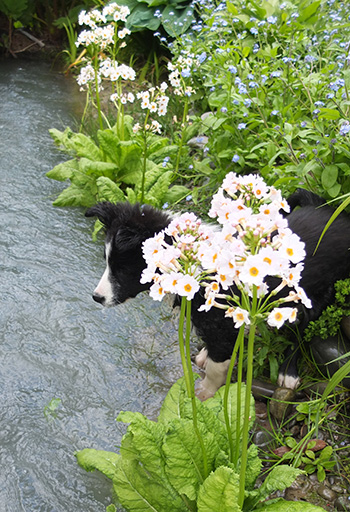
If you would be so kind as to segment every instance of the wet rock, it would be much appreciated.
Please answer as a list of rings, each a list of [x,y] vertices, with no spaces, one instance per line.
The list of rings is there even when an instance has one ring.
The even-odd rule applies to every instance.
[[[255,399],[258,400],[263,401],[268,399],[266,398],[271,398],[276,389],[276,385],[263,381],[257,379],[253,379],[252,386],[252,393]]]
[[[308,478],[304,475],[300,475],[293,483],[285,492],[285,499],[293,501],[303,501],[301,500],[309,501],[311,485]]]
[[[256,401],[255,404],[255,411],[257,420],[263,420],[267,419],[267,408],[266,404],[262,402]]]
[[[187,144],[191,147],[197,148],[200,149],[204,149],[205,147],[208,143],[208,137],[204,136],[198,136],[190,139]]]
[[[277,420],[281,420],[285,418],[288,414],[290,412],[291,406],[290,402],[294,401],[295,395],[295,391],[291,389],[287,388],[276,388],[276,389],[272,396],[270,403],[270,412]]]
[[[338,361],[333,361],[349,352],[350,352],[350,341],[340,336],[333,336],[324,340],[318,337],[313,338],[310,344],[311,351],[316,362],[323,374],[327,377],[331,376],[350,359],[348,356]],[[347,377],[343,379],[342,384],[345,387],[350,388],[350,374]]]
[[[341,327],[342,331],[347,338],[350,339],[350,316],[345,316],[347,317],[343,317],[341,323]]]
[[[346,495],[341,495],[343,496],[338,496],[334,503],[334,506],[336,510],[343,511],[350,511],[350,496]]]
[[[335,492],[327,486],[323,484],[322,484],[317,488],[317,492],[322,498],[328,502],[330,502],[334,501],[337,497],[337,493]]]
[[[260,448],[266,448],[274,439],[274,437],[270,432],[266,431],[258,431],[254,434],[253,439],[253,443]]]

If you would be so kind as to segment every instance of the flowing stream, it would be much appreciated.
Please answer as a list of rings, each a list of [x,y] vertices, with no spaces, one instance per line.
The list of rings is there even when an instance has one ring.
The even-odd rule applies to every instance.
[[[48,132],[49,128],[63,129],[69,125],[75,130],[74,114],[83,102],[73,80],[51,70],[46,62],[12,60],[0,63],[0,353],[0,512],[102,512],[111,501],[111,484],[102,474],[87,473],[77,465],[73,452],[87,447],[113,451],[119,444],[126,427],[114,421],[120,410],[140,411],[152,419],[156,417],[162,400],[170,386],[181,374],[177,345],[176,324],[170,305],[153,302],[146,294],[115,308],[103,309],[92,301],[91,294],[104,269],[102,241],[94,244],[91,239],[92,221],[84,217],[82,209],[54,208],[51,202],[65,185],[46,178],[45,173],[67,157],[56,149]]]

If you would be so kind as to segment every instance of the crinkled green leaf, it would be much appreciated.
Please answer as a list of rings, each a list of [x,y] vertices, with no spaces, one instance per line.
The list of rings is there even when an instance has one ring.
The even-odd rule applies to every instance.
[[[98,147],[91,138],[80,133],[72,135],[66,142],[66,146],[68,150],[72,150],[79,157],[85,157],[91,160],[99,161],[102,160],[102,155]]]
[[[257,495],[254,501],[254,506],[259,502],[264,501],[269,495],[278,490],[282,491],[291,485],[295,480],[298,476],[304,473],[302,470],[288,466],[284,465],[280,465],[274,468],[268,475],[260,487],[259,487]],[[249,508],[250,511],[254,508]]]
[[[237,413],[237,390],[238,388],[237,383],[230,384],[228,404],[228,411],[233,439],[236,439]],[[225,388],[221,387],[215,394],[214,396],[206,401],[207,406],[212,409],[222,423],[225,424],[224,411],[224,407],[223,403]],[[242,429],[244,413],[244,403],[246,387],[242,383],[241,392],[241,406],[238,412],[240,419],[240,427]],[[249,416],[250,417],[249,424],[251,428],[255,420],[255,406],[253,397],[251,397],[250,413]]]
[[[170,187],[163,197],[163,201],[168,203],[172,205],[179,201],[185,197],[189,194],[190,194],[190,190],[186,187],[181,185],[172,185],[174,186]]]
[[[98,198],[98,201],[109,201],[115,203],[119,201],[125,201],[125,197],[124,192],[120,189],[118,185],[107,177],[100,176],[96,181]]]
[[[106,476],[112,480],[116,475],[116,470],[118,462],[121,457],[117,453],[106,451],[91,449],[85,449],[75,453],[78,463],[81,467],[87,471],[91,471],[98,470]]]
[[[174,419],[178,419],[183,417],[185,400],[187,399],[187,395],[185,379],[184,377],[180,377],[172,386],[168,392],[162,404],[158,417],[158,422],[167,423]],[[195,373],[194,378],[199,378],[199,376]]]
[[[113,486],[118,499],[121,504],[126,510],[134,512],[163,512],[161,511],[184,512],[188,510],[182,499],[174,493],[169,493],[169,487],[165,486],[164,482],[158,481],[151,476],[141,464],[134,459],[121,458],[115,475],[113,479]]]
[[[116,133],[109,129],[104,130],[99,130],[97,133],[97,137],[100,147],[103,151],[107,161],[117,164],[119,163],[119,157],[117,149],[118,144],[120,140]]]
[[[151,474],[162,479],[166,479],[164,471],[164,456],[162,451],[163,439],[167,428],[164,424],[155,422],[148,419],[140,413],[126,412],[121,412],[116,419],[125,423],[130,423],[127,432],[128,439],[124,436],[121,447],[121,455],[126,458],[135,458],[140,461],[147,471]]]
[[[61,192],[57,198],[53,203],[54,206],[77,206],[90,207],[94,205],[96,201],[95,194],[94,195],[90,189],[83,189],[76,185],[73,184]]]
[[[171,484],[177,491],[180,495],[184,494],[191,500],[196,500],[199,487],[205,479],[203,457],[200,441],[197,436],[192,421],[188,420],[178,420],[174,419],[168,424],[168,428],[163,447],[163,451],[165,456],[165,472]],[[198,429],[201,434],[207,458],[208,466],[208,471],[212,471],[215,466],[215,459],[218,453],[218,445],[215,441],[214,435],[206,430],[202,424],[198,424]]]
[[[85,158],[81,158],[79,162],[79,169],[84,173],[88,175],[100,176],[104,176],[112,179],[117,172],[118,168],[115,164],[108,162],[99,161],[95,161]]]
[[[164,171],[164,168],[162,173],[157,180],[145,195],[146,201],[149,202],[158,207],[162,206],[164,202],[163,198],[168,190],[172,179],[173,173],[170,171]]]
[[[174,37],[183,34],[189,28],[191,24],[194,19],[193,10],[189,5],[184,8],[178,9],[172,4],[168,4],[164,9],[162,15],[162,23],[164,28],[169,35]]]
[[[141,174],[142,168],[141,164],[142,148],[136,143],[132,141],[121,141],[117,148],[118,154],[118,158],[120,170],[117,177],[118,181],[124,182],[128,184],[136,184],[141,178]]]
[[[306,502],[288,501],[282,499],[269,503],[263,505],[263,507],[259,508],[259,512],[324,512],[324,509],[322,508]]]
[[[211,473],[201,486],[199,492],[197,504],[198,508],[198,512],[212,512],[216,511],[225,512],[238,512],[242,510],[238,504],[239,484],[239,475],[237,474],[231,469],[227,467],[220,467]]]
[[[155,14],[156,7],[150,7],[146,4],[141,4],[139,3],[132,11],[128,17],[125,25],[129,30],[134,31],[146,29],[153,31],[157,30],[160,25],[160,19],[153,15]]]
[[[79,167],[78,163],[76,159],[72,159],[65,162],[61,163],[57,165],[51,170],[46,173],[46,177],[59,181],[64,181],[71,178],[76,171],[77,171]]]

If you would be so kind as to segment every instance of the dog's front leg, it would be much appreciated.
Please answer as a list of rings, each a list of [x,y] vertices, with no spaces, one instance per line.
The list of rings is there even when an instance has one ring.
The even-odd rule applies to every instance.
[[[223,362],[214,362],[211,358],[207,356],[204,364],[202,363],[201,367],[205,369],[206,374],[204,380],[196,380],[196,395],[199,399],[203,401],[213,396],[220,387],[225,384],[228,369],[230,363],[230,359]],[[198,354],[203,356],[203,353]]]

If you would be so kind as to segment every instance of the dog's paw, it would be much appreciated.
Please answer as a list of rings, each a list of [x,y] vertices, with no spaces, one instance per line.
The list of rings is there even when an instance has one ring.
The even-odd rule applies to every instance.
[[[205,348],[204,348],[196,355],[195,360],[195,364],[200,368],[205,369],[207,365],[208,353],[207,349]]]
[[[277,380],[277,383],[279,387],[283,387],[295,390],[300,384],[301,380],[299,376],[295,376],[282,373],[280,373]]]

